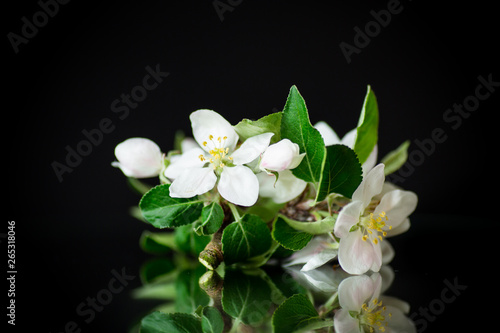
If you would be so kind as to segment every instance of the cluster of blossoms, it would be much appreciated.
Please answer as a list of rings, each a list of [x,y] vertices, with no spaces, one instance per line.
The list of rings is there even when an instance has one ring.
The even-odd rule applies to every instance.
[[[392,332],[412,330],[403,310],[381,301],[379,270],[393,259],[395,253],[387,238],[407,231],[410,226],[409,217],[416,208],[418,199],[415,193],[401,189],[384,180],[406,162],[408,143],[403,144],[378,162],[378,108],[375,96],[369,87],[358,125],[341,139],[326,122],[311,124],[304,101],[296,88],[292,87],[283,111],[271,114],[255,121],[244,119],[234,126],[214,110],[201,109],[190,114],[192,137],[183,138],[175,150],[164,153],[156,143],[146,138],[129,138],[115,147],[116,161],[112,163],[144,190],[139,206],[143,219],[158,228],[174,228],[174,234],[187,233],[175,239],[187,238],[195,242],[199,261],[210,270],[215,270],[221,263],[247,268],[260,267],[276,256],[287,269],[294,269],[308,279],[318,275],[319,270],[333,267],[326,264],[335,260],[348,277],[333,289],[340,308],[335,310],[334,323],[336,332],[383,332],[390,326]],[[159,177],[160,185],[151,187],[136,179]],[[157,242],[167,238],[164,234],[153,241]]]

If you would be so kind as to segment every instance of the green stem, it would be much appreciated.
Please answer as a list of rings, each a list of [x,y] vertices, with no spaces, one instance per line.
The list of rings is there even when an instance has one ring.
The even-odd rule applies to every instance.
[[[240,222],[241,218],[241,217],[236,207],[232,203],[228,202],[228,205],[232,213],[235,220],[235,221]]]

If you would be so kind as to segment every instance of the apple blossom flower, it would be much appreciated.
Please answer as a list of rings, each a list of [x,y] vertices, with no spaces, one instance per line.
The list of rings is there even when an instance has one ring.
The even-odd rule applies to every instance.
[[[380,274],[375,273],[370,276],[364,275],[348,277],[341,282],[338,288],[339,303],[341,308],[335,312],[334,321],[335,332],[340,333],[390,332],[403,332],[410,333],[417,332],[413,322],[404,314],[409,312],[409,305],[405,302],[392,298],[380,296],[382,284],[382,278]]]
[[[118,144],[115,148],[115,155],[118,161],[112,162],[112,166],[120,168],[127,177],[140,178],[146,178],[158,176],[163,168],[163,155],[158,145],[154,142],[146,138],[130,138]]]
[[[337,144],[342,144],[347,146],[352,149],[354,148],[355,141],[357,133],[357,128],[355,128],[346,133],[344,137],[340,139],[334,130],[324,121],[320,121],[313,126],[320,132],[326,146]],[[377,158],[378,152],[378,147],[379,146],[375,145],[367,160],[363,163],[362,168],[363,172],[363,176],[366,176],[367,172],[371,170],[375,166]]]
[[[205,193],[211,190],[217,185],[217,190],[222,197],[235,204],[245,206],[251,206],[257,201],[259,190],[259,182],[253,171],[245,165],[256,159],[268,146],[273,133],[265,133],[249,138],[236,150],[236,144],[240,138],[230,123],[219,114],[211,110],[199,110],[192,113],[190,117],[194,139],[200,147],[189,149],[166,168],[164,175],[173,180],[169,190],[172,197],[183,198],[188,198]]]
[[[352,274],[362,274],[370,270],[377,272],[382,264],[382,255],[381,242],[387,237],[398,234],[407,230],[410,224],[408,217],[415,209],[418,200],[415,193],[387,187],[388,191],[384,193],[384,164],[378,164],[366,176],[353,194],[351,202],[342,208],[339,214],[334,227],[334,233],[336,237],[340,238],[338,260],[343,269]]]

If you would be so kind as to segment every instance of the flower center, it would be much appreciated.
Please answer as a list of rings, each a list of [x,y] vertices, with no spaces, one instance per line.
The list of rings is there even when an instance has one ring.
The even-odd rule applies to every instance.
[[[362,240],[365,241],[370,238],[374,244],[378,244],[379,240],[382,241],[383,237],[387,236],[387,232],[383,228],[387,227],[390,231],[393,227],[385,223],[389,220],[385,212],[383,210],[376,218],[374,214],[375,213],[371,213],[367,216],[361,217],[360,224],[363,230]]]
[[[215,172],[221,172],[225,165],[232,163],[233,158],[228,155],[229,151],[229,148],[225,147],[227,136],[218,137],[215,141],[213,135],[209,135],[208,140],[203,142],[203,146],[211,148],[208,152],[212,157],[207,157],[202,154],[198,156],[201,161],[208,161],[212,166]]]
[[[385,332],[388,325],[387,320],[391,319],[392,315],[391,313],[386,314],[386,307],[382,306],[382,302],[375,298],[370,304],[363,303],[362,307],[362,311],[359,317],[360,323],[364,328],[364,332]]]

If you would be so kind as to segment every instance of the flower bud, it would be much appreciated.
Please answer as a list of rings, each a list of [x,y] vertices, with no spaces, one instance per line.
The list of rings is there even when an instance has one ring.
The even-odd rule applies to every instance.
[[[112,166],[120,168],[127,177],[140,178],[146,178],[158,176],[163,166],[163,158],[161,150],[155,142],[145,138],[130,138],[117,145],[115,149],[115,155],[118,161],[113,162]]]
[[[294,143],[287,139],[284,139],[274,144],[270,145],[262,155],[261,163],[260,168],[264,170],[275,171],[282,171],[295,168],[300,164],[305,154],[299,154],[300,150],[298,145]]]

